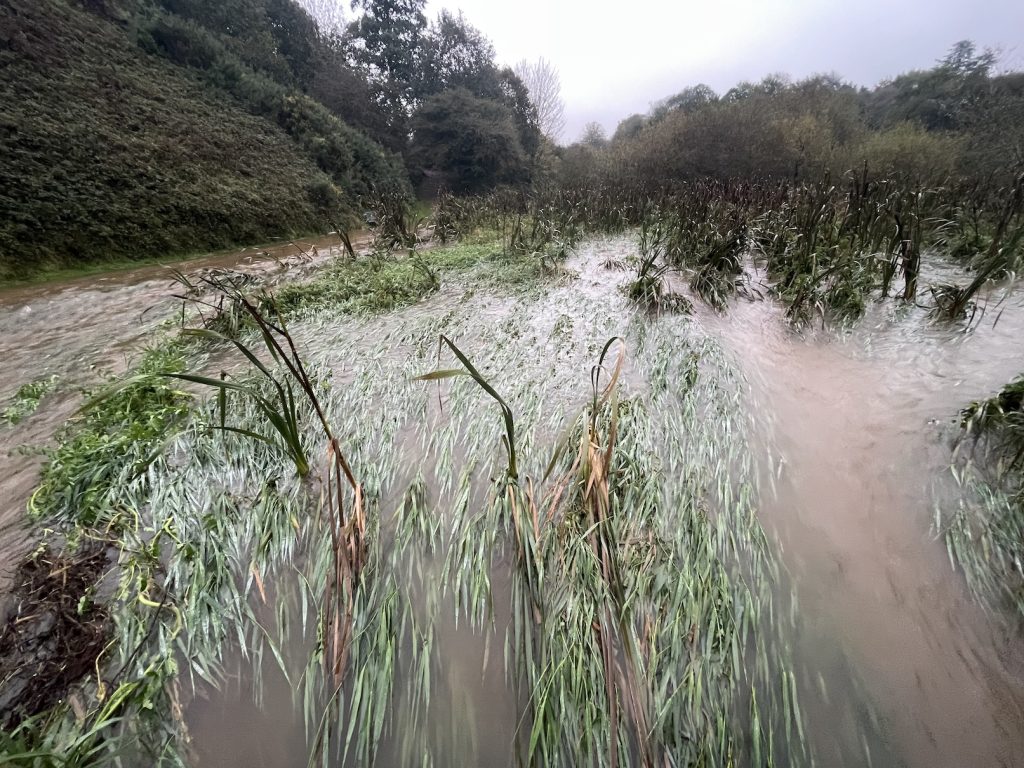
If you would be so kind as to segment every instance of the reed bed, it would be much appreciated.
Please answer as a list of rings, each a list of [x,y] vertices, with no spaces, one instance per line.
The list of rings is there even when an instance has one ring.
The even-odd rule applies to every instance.
[[[992,397],[971,403],[960,414],[960,434],[953,468],[954,476],[965,492],[956,510],[944,520],[940,515],[936,522],[944,532],[951,562],[962,566],[972,591],[986,604],[1000,612],[1010,608],[1019,619],[1024,616],[1024,518],[1024,376],[1008,384]]]
[[[599,263],[630,251],[629,240],[600,241],[586,259],[568,262],[592,290],[582,301],[576,282],[561,282],[522,301],[492,304],[486,294],[340,323],[326,309],[283,324],[244,292],[231,297],[250,317],[234,340],[204,328],[168,345],[175,356],[147,358],[137,376],[101,396],[83,418],[107,423],[115,412],[129,423],[152,413],[153,439],[115,443],[120,470],[82,492],[61,495],[55,481],[37,495],[38,511],[85,538],[100,531],[117,552],[109,610],[112,637],[80,693],[93,726],[87,753],[95,763],[116,754],[159,766],[189,763],[189,702],[201,691],[211,696],[242,674],[258,698],[269,666],[282,670],[293,691],[313,763],[370,764],[385,757],[428,765],[473,762],[487,746],[471,711],[496,698],[511,712],[503,748],[508,761],[541,764],[729,763],[802,764],[811,758],[784,630],[791,618],[774,602],[781,575],[756,516],[757,474],[744,437],[743,384],[717,346],[681,318],[636,313]],[[452,636],[483,652],[487,690],[469,693],[452,681],[461,661],[445,648]],[[442,332],[457,368],[477,372],[429,386],[413,379],[431,369]],[[41,739],[57,751],[77,731],[75,711],[64,707]],[[69,478],[89,472],[56,464]]]
[[[759,283],[785,306],[794,326],[821,322],[849,323],[860,318],[869,302],[892,298],[907,304],[925,303],[937,321],[972,324],[985,309],[985,289],[995,282],[1014,279],[1024,258],[1024,176],[1003,188],[949,183],[943,186],[917,187],[900,178],[875,178],[866,172],[804,184],[700,181],[657,188],[642,186],[544,190],[532,195],[495,194],[466,200],[443,197],[438,206],[439,231],[449,240],[485,227],[520,232],[519,221],[532,221],[534,232],[541,213],[553,229],[606,234],[640,229],[641,254],[634,294],[643,301],[658,300],[658,289],[668,269],[687,275],[693,295],[721,312],[736,295],[760,299]],[[922,269],[927,259],[945,259],[961,265],[966,272],[963,281],[922,284]],[[644,243],[654,231],[662,256],[656,268]]]
[[[284,674],[302,717],[311,764],[478,762],[489,747],[473,714],[486,696],[510,714],[499,741],[509,764],[703,764],[800,765],[814,762],[789,645],[796,608],[756,514],[759,493],[743,382],[719,347],[679,312],[691,309],[690,297],[724,313],[736,298],[780,301],[793,325],[852,322],[875,300],[926,306],[938,322],[975,323],[993,283],[1014,279],[1024,241],[1023,180],[1005,191],[954,186],[923,189],[865,174],[813,185],[699,182],[668,188],[558,189],[439,200],[431,227],[405,207],[378,202],[378,248],[369,256],[346,255],[309,279],[260,297],[258,285],[230,274],[179,280],[188,334],[169,336],[145,354],[131,377],[100,391],[62,435],[32,502],[33,514],[64,531],[72,548],[84,541],[112,548],[109,640],[70,703],[15,723],[9,735],[14,764],[35,765],[72,748],[83,766],[121,757],[156,765],[189,763],[189,702],[242,676],[258,699],[271,665]],[[956,516],[947,541],[977,590],[1007,589],[1021,607],[1023,589],[998,582],[999,567],[1019,566],[1020,492],[1004,472],[982,497],[986,517]],[[1018,466],[1015,386],[964,413],[964,429]],[[961,264],[963,282],[927,284],[932,258]],[[471,674],[446,646],[454,637],[483,655]],[[457,683],[458,675],[488,680],[486,691]],[[572,256],[582,237],[592,236],[585,259]],[[638,268],[629,278],[609,268],[631,263]],[[439,337],[445,367],[433,370]],[[428,233],[445,247],[423,249]]]

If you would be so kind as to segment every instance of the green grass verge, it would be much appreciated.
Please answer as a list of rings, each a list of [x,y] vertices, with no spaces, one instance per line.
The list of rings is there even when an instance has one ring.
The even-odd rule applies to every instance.
[[[43,471],[40,483],[30,502],[30,509],[34,517],[51,521],[56,520],[72,526],[108,527],[115,523],[116,506],[108,503],[111,494],[140,477],[159,452],[174,424],[183,420],[188,413],[190,397],[176,388],[171,380],[162,378],[133,379],[125,385],[95,392],[77,417],[66,424],[58,435],[58,443]],[[186,370],[184,348],[181,342],[174,341],[147,349],[134,372],[141,376],[167,371],[178,372]]]
[[[286,285],[274,293],[280,311],[291,314],[326,310],[347,314],[372,314],[390,311],[415,303],[438,289],[445,273],[459,272],[469,283],[482,282],[492,287],[516,289],[533,284],[544,275],[540,259],[523,256],[505,256],[496,234],[484,231],[454,244],[413,253],[408,256],[372,256],[350,261],[339,260],[320,271],[311,281]]]

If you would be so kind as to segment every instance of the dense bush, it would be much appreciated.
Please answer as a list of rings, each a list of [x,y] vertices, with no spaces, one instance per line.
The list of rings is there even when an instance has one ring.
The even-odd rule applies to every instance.
[[[161,15],[156,18],[144,32],[144,44],[181,65],[195,67],[210,84],[226,90],[252,113],[270,119],[291,136],[324,172],[328,173],[353,201],[368,194],[375,188],[402,189],[405,184],[404,171],[398,159],[362,134],[347,125],[321,103],[262,74],[243,64],[209,31],[193,23],[175,16]]]
[[[520,142],[511,111],[498,102],[478,98],[465,89],[459,88],[440,93],[426,100],[413,118],[414,141],[412,158],[423,168],[443,170],[452,189],[459,192],[478,191],[496,183],[515,183],[525,180],[529,171],[529,162]]]
[[[866,165],[871,169],[880,173],[899,173],[916,180],[939,179],[957,172],[962,154],[962,141],[956,136],[943,133],[930,132],[913,123],[901,123],[883,131],[867,133],[861,143],[851,151],[852,166]]]

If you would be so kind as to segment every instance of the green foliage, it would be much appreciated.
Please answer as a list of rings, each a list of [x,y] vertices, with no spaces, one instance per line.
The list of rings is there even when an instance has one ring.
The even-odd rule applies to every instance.
[[[387,311],[414,303],[436,289],[436,281],[412,259],[396,260],[371,258],[357,261],[340,263],[323,271],[311,282],[285,286],[276,294],[276,302],[283,312],[293,313],[302,310],[330,309],[340,313],[365,314]]]
[[[575,145],[563,150],[562,182],[666,184],[706,177],[721,179],[816,179],[827,171],[835,176],[866,166],[876,177],[901,172],[924,182],[940,181],[951,175],[982,181],[1010,182],[1024,167],[1024,75],[1017,73],[992,76],[993,54],[961,41],[932,69],[904,74],[873,89],[858,89],[833,75],[819,75],[795,82],[783,75],[771,75],[758,82],[741,82],[721,97],[705,85],[692,86],[655,104],[647,115],[634,115],[621,122],[609,147],[593,129]]]
[[[612,142],[617,143],[630,140],[636,138],[646,125],[648,120],[646,116],[639,114],[634,114],[620,121],[612,137]]]
[[[330,182],[347,196],[333,200],[336,218],[353,209],[357,196],[376,186],[402,187],[405,183],[400,163],[360,134],[346,127],[323,107],[265,75],[259,75],[231,51],[232,45],[195,22],[163,12],[143,13],[139,2],[124,3],[124,19],[93,13],[65,0],[13,0],[0,6],[0,64],[0,134],[0,277],[26,276],[40,270],[89,261],[174,255],[326,229],[322,195],[312,194]],[[185,62],[186,68],[141,51],[133,33],[141,26],[141,42],[151,51]]]
[[[506,68],[500,71],[500,83],[501,97],[497,100],[511,110],[522,148],[529,157],[536,159],[542,145],[543,140],[538,111],[531,99],[528,88],[512,69]]]
[[[961,132],[965,146],[962,165],[963,172],[967,174],[988,174],[1000,182],[1008,182],[1024,170],[1024,72],[1013,72],[991,78],[972,105],[971,110],[961,118],[965,127]]]
[[[338,40],[325,40],[319,51],[313,80],[308,93],[348,125],[361,131],[391,151],[398,152],[405,149],[407,137],[389,125],[389,118],[384,108],[375,99],[373,87],[361,71],[351,66],[345,46]]]
[[[961,412],[961,425],[966,435],[976,438],[989,440],[989,448],[995,457],[999,475],[1016,472],[1024,481],[1024,375],[1009,384],[993,397],[972,403]]]
[[[348,35],[354,42],[350,55],[363,68],[373,88],[376,101],[382,106],[392,126],[397,129],[405,123],[408,105],[415,99],[417,83],[421,80],[420,66],[421,46],[427,23],[424,13],[425,0],[355,0],[352,6],[364,12],[349,26]]]
[[[1020,616],[1024,616],[1024,577],[1018,564],[1024,559],[1024,376],[1020,376],[993,396],[970,403],[960,414],[961,434],[953,470],[954,477],[971,492],[944,524],[944,532],[951,559],[955,558],[964,570],[969,586],[982,601],[1000,610],[1010,607]]]
[[[500,245],[492,233],[477,238],[470,238],[458,244],[434,248],[401,259],[373,256],[352,261],[338,261],[318,272],[312,281],[284,285],[275,295],[275,304],[286,314],[329,310],[334,313],[363,315],[389,311],[416,302],[440,288],[440,274],[451,271],[463,272],[480,267],[479,279],[495,286],[515,286],[535,279],[541,275],[540,265],[533,259],[504,256]]]
[[[152,374],[167,371],[183,371],[185,362],[182,349],[174,343],[148,349],[137,367],[138,378],[131,379],[125,384],[94,392],[78,417],[67,424],[60,433],[58,447],[50,456],[30,505],[33,516],[47,520],[57,519],[67,524],[99,527],[125,524],[108,505],[108,498],[126,484],[142,478],[174,425],[180,424],[188,413],[190,397]]]
[[[495,62],[495,51],[489,40],[466,20],[461,11],[457,16],[443,9],[437,19],[428,29],[423,39],[421,56],[420,79],[417,88],[417,97],[420,101],[448,90],[464,89],[480,99],[497,102],[511,111],[521,146],[528,156],[534,156],[540,144],[540,131],[537,111],[530,99],[529,92],[518,76],[509,68],[499,69]]]
[[[868,95],[866,102],[869,118],[875,126],[886,126],[907,121],[915,123],[928,130],[950,130],[964,127],[974,104],[988,88],[989,75],[997,56],[988,50],[979,53],[971,41],[960,41],[954,45],[946,57],[931,69],[905,73],[884,84]]]
[[[15,425],[36,411],[43,397],[49,393],[55,388],[59,378],[55,375],[50,377],[36,380],[22,385],[11,398],[9,405],[0,412],[0,421],[5,421],[9,424]]]
[[[455,191],[462,192],[479,191],[498,184],[512,184],[524,181],[529,174],[529,161],[524,151],[510,111],[498,102],[481,99],[464,89],[456,89],[438,94],[426,100],[416,112],[412,125],[414,136],[411,158],[423,168],[442,171]]]
[[[315,22],[298,4],[289,0],[222,0],[216,3],[203,0],[159,0],[160,5],[171,13],[194,22],[209,31],[230,48],[232,54],[249,66],[286,85],[297,85],[305,89],[312,80],[315,63],[318,34]]]
[[[365,136],[347,126],[324,106],[313,99],[286,87],[240,63],[220,40],[205,30],[175,16],[159,16],[147,30],[155,49],[180,64],[197,68],[210,84],[226,90],[250,111],[268,119],[285,131],[345,193],[351,202],[366,195],[375,189],[408,191],[399,161]],[[340,206],[332,212],[337,217],[344,208]],[[203,50],[202,56],[194,56],[194,50]]]
[[[657,311],[668,309],[678,311],[689,311],[690,307],[688,300],[684,297],[669,290],[666,285],[668,276],[672,273],[672,265],[665,263],[667,233],[661,220],[652,221],[645,220],[641,226],[640,237],[640,256],[634,279],[624,286],[626,294],[633,302],[650,310]]]
[[[437,19],[428,29],[424,37],[417,95],[422,99],[449,89],[462,88],[481,98],[500,98],[500,74],[494,65],[495,51],[489,40],[477,29],[467,22],[461,12],[455,14],[443,9]]]
[[[866,134],[862,142],[852,150],[852,167],[867,165],[873,171],[884,174],[898,173],[915,180],[941,179],[955,173],[959,166],[959,159],[962,153],[962,141],[953,135],[930,132],[913,123],[903,122],[881,131]]]

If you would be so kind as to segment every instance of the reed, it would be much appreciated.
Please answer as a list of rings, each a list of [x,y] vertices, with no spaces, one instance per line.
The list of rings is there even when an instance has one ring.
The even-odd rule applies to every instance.
[[[1024,579],[1019,566],[1024,556],[1024,412],[1024,377],[1019,377],[993,396],[969,404],[960,413],[960,433],[954,454],[953,475],[965,491],[957,507],[936,521],[945,538],[951,561],[961,566],[972,590],[981,601],[1000,613],[1010,607],[1018,616],[1024,616]]]

